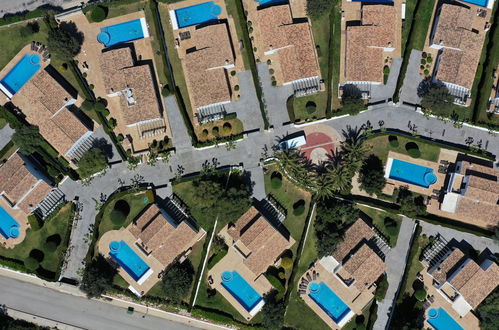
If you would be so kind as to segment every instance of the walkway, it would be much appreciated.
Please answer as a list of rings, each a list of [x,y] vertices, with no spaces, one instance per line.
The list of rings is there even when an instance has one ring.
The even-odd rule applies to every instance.
[[[403,276],[406,265],[406,261],[410,248],[410,242],[414,232],[414,220],[404,217],[403,218],[396,246],[388,252],[385,262],[387,265],[386,275],[387,274],[389,286],[384,299],[378,304],[378,315],[375,323],[373,329],[378,330],[384,330],[387,326],[394,303],[395,298]]]
[[[10,142],[11,138],[15,131],[8,125],[5,125],[4,127],[0,129],[0,150],[2,149]]]

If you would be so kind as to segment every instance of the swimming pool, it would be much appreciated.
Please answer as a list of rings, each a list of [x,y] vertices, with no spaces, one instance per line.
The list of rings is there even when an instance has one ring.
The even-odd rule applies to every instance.
[[[279,4],[286,3],[289,1],[287,0],[256,0],[261,6],[275,4]]]
[[[464,330],[443,308],[434,309],[436,308],[431,308],[428,312],[428,322],[434,329],[439,330]]]
[[[222,280],[221,284],[224,288],[228,290],[235,299],[250,313],[263,299],[249,283],[236,271],[224,271],[221,276]]]
[[[98,34],[97,39],[98,41],[108,47],[122,43],[135,40],[149,37],[147,26],[144,18],[139,18],[141,19],[137,19],[101,28],[101,32]]]
[[[339,324],[344,317],[350,312],[350,308],[322,281],[320,283],[312,282],[309,287],[310,289],[309,297],[313,300],[332,318],[335,323]]]
[[[461,0],[464,2],[477,5],[479,6],[486,7],[487,9],[488,1],[489,0]]]
[[[175,10],[175,15],[178,27],[178,28],[182,28],[207,22],[217,20],[222,11],[221,7],[216,4],[212,1],[207,2],[191,6],[182,8]]]
[[[8,213],[0,206],[0,234],[6,239],[19,237],[20,232],[19,231],[20,224]]]
[[[109,244],[110,252],[111,257],[136,281],[138,282],[139,280],[150,268],[137,254],[134,250],[130,248],[127,243],[123,241],[113,241]]]
[[[351,1],[357,2],[368,3],[385,4],[389,4],[393,3],[393,0],[353,0]]]
[[[387,162],[386,173],[389,174],[384,176],[389,178],[420,186],[427,188],[432,184],[436,183],[437,179],[436,175],[433,173],[433,169],[431,168],[400,160],[392,158],[389,158]]]
[[[0,87],[10,98],[22,88],[41,67],[40,62],[40,56],[37,54],[26,54],[8,73],[0,82]]]

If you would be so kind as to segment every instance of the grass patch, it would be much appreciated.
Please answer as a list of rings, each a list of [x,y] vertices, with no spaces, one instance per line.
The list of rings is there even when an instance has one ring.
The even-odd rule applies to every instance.
[[[2,164],[19,148],[11,141],[10,140],[8,144],[4,146],[4,148],[0,150],[0,164]]]
[[[366,140],[366,145],[370,147],[370,153],[374,154],[377,156],[386,164],[388,153],[389,151],[393,151],[399,153],[409,155],[405,147],[406,144],[410,142],[415,142],[418,146],[421,154],[420,158],[426,160],[435,162],[439,160],[438,159],[440,151],[440,147],[434,145],[420,140],[416,141],[407,137],[397,135],[399,145],[395,147],[389,144],[389,135],[383,135]]]
[[[212,122],[207,123],[202,125],[196,126],[196,134],[198,137],[199,142],[204,142],[217,139],[217,138],[221,138],[240,135],[244,131],[243,124],[239,119],[233,119],[231,120],[223,120]],[[232,128],[228,133],[224,132],[223,125],[228,122]],[[215,136],[213,130],[214,127],[218,127],[218,136]],[[206,132],[209,133],[205,136]]]
[[[7,122],[5,119],[1,118],[0,119],[0,129],[4,128],[6,126]]]
[[[306,121],[320,119],[326,117],[327,99],[327,93],[322,92],[315,94],[311,95],[297,98],[293,98],[293,108],[295,117],[295,121]],[[309,113],[307,109],[307,103],[312,102],[316,103],[316,107],[315,112]]]
[[[409,35],[414,18],[414,11],[416,7],[416,5],[418,1],[410,1],[406,3],[405,12],[405,17],[406,17],[402,24],[402,33],[401,45],[402,47],[401,52],[403,55],[406,45]]]
[[[391,247],[395,247],[397,242],[398,235],[400,230],[402,219],[401,217],[392,213],[381,211],[364,206],[358,206],[359,209],[372,220],[372,222],[377,229],[381,231],[384,236],[389,239],[389,244]],[[392,229],[388,229],[385,225],[385,218],[389,217],[395,221],[395,225]]]
[[[46,277],[50,274],[53,279],[57,279],[63,260],[64,253],[67,249],[71,225],[73,218],[73,203],[67,203],[56,213],[45,221],[42,228],[38,230],[28,229],[24,240],[13,248],[9,249],[0,246],[0,255],[6,258],[18,260],[22,264],[34,248],[44,252],[44,257],[37,272]],[[59,235],[60,239],[60,243],[54,252],[45,251],[45,244],[48,237],[53,235]]]
[[[331,51],[329,51],[330,61],[330,67],[331,77],[327,78],[332,82],[330,94],[331,92],[330,104],[331,102],[330,109],[338,109],[341,107],[340,100],[338,97],[337,87],[339,83],[340,67],[341,55],[340,51],[341,47],[341,1],[337,1],[337,4],[333,8],[331,14],[333,23],[331,26],[331,36],[330,47]]]
[[[247,33],[246,26],[246,20],[240,14],[237,7],[236,1],[241,1],[239,0],[226,0],[225,3],[228,15],[232,17],[234,21],[235,26],[237,35],[240,39],[238,39],[244,42],[243,37]],[[252,60],[250,52],[248,52],[248,48],[244,46],[240,51],[242,55],[245,70],[252,69],[250,64]]]
[[[144,11],[146,19],[150,26],[149,31],[151,34],[151,38],[149,38],[153,52],[154,60],[154,64],[155,64],[159,82],[162,87],[168,84],[168,80],[167,75],[168,73],[167,68],[163,54],[162,46],[160,36],[160,32],[159,27],[155,19],[155,9],[153,1],[149,1],[146,5]]]
[[[128,14],[142,10],[145,8],[146,4],[145,0],[120,0],[122,1],[117,1],[109,3],[98,4],[85,7],[83,11],[87,18],[89,22],[92,22],[91,16],[91,12],[95,7],[100,6],[108,8],[108,13],[106,19],[108,19]]]

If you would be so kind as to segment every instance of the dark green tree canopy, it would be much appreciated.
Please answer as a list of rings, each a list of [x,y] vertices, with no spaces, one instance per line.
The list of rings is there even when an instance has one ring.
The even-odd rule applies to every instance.
[[[107,159],[103,152],[100,148],[92,148],[84,154],[78,163],[78,172],[82,178],[87,178],[94,174],[99,172],[103,170],[107,167],[108,163],[107,164]]]
[[[91,261],[86,267],[83,276],[80,288],[86,293],[88,298],[98,297],[104,293],[112,287],[113,278],[117,274],[117,270],[108,263],[103,256],[99,254],[97,258]]]
[[[432,80],[424,80],[418,88],[418,95],[422,98],[421,105],[423,108],[431,110],[433,112],[450,114],[452,111],[452,107],[454,98],[449,92],[448,88],[443,84],[437,84],[430,81]]]
[[[79,32],[75,24],[71,22],[72,23],[61,23],[59,27],[49,30],[48,46],[49,50],[53,54],[58,58],[64,61],[71,61],[75,56],[79,54],[84,37],[83,38],[83,33]]]
[[[41,144],[42,140],[38,127],[34,126],[23,126],[18,128],[12,137],[12,141],[19,147],[21,152],[28,155],[36,152]]]
[[[365,191],[370,195],[377,194],[381,194],[382,190],[386,184],[386,180],[384,176],[384,169],[383,164],[380,158],[373,154],[371,154],[364,162],[360,170],[359,183],[360,181],[360,188]]]
[[[494,293],[493,293],[481,303],[478,307],[478,313],[480,317],[480,329],[485,330],[492,330],[499,329],[499,289],[496,289]]]
[[[182,263],[176,262],[168,268],[162,278],[163,285],[163,289],[166,296],[172,301],[176,303],[180,303],[187,295],[189,291],[194,278],[194,269],[189,259],[187,259]]]
[[[286,308],[285,302],[277,299],[278,294],[277,290],[272,289],[271,291],[264,295],[265,304],[262,309],[262,323],[265,329],[274,329],[278,330],[282,328],[283,323],[284,319],[284,315]]]

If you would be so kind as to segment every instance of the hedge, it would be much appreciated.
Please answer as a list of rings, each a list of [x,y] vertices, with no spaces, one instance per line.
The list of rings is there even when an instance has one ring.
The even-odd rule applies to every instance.
[[[2,18],[0,18],[0,26],[2,26],[19,22],[26,20],[31,20],[31,19],[44,17],[47,13],[47,11],[42,9],[37,9],[32,11],[31,11],[24,14],[11,15],[7,14]]]
[[[99,6],[97,6],[97,7],[93,9],[90,16],[92,21],[95,22],[101,22],[106,19],[107,15],[108,15],[108,11],[107,7]]]

